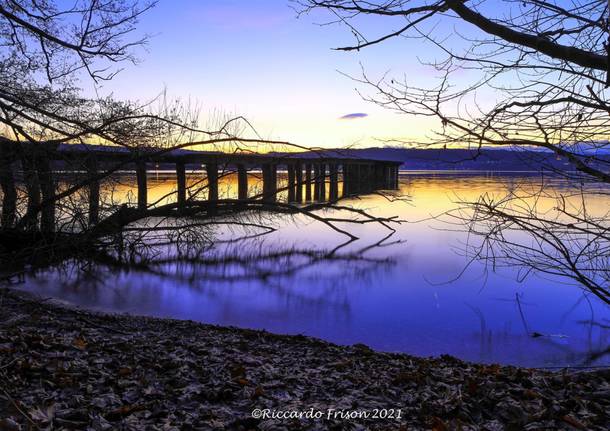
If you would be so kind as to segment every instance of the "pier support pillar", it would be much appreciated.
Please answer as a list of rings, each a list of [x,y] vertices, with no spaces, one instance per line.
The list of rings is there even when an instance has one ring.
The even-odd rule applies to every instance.
[[[208,186],[208,215],[214,215],[217,213],[218,189],[218,165],[215,163],[206,163],[206,170]]]
[[[375,164],[374,167],[374,174],[375,188],[376,190],[385,189],[384,172],[384,165],[380,164]]]
[[[25,216],[27,223],[27,229],[38,230],[38,217],[37,212],[41,202],[41,192],[37,169],[37,158],[34,156],[33,151],[25,150],[25,153],[22,158],[22,167],[24,174],[24,179],[27,196],[27,211]]]
[[[359,187],[358,169],[358,165],[351,163],[344,165],[344,196],[353,196],[359,193],[358,185]]]
[[[272,164],[271,167],[271,180],[272,178],[271,184],[273,188],[273,194],[275,197],[274,201],[275,200],[277,200],[277,183],[278,185],[277,172],[278,168],[277,164]]]
[[[288,182],[287,186],[288,192],[288,202],[294,202],[296,199],[296,187],[295,170],[295,166],[292,164],[287,164],[287,170]]]
[[[384,188],[387,189],[391,189],[392,187],[392,174],[391,176],[392,171],[392,167],[388,165],[384,166]]]
[[[320,165],[316,163],[316,164],[313,165],[313,186],[314,184],[313,199],[319,202],[320,198],[321,187],[320,180]]]
[[[87,187],[88,191],[88,221],[89,227],[96,225],[99,221],[100,191],[100,186],[99,179],[96,178],[99,170],[98,161],[95,156],[89,156],[86,161],[86,168],[89,179]]]
[[[238,199],[243,200],[248,199],[248,181],[247,170],[246,166],[242,164],[237,164],[238,176]]]
[[[374,190],[373,171],[373,165],[366,164],[361,166],[361,186],[362,184],[361,190],[366,193],[370,193]]]
[[[267,164],[263,164],[262,168],[263,172],[263,200],[267,202],[275,202],[277,197],[277,165],[269,163]]]
[[[366,186],[364,178],[365,169],[363,165],[362,164],[358,164],[356,165],[355,166],[355,193],[353,193],[357,195],[360,194],[364,194],[366,189]]]
[[[394,190],[398,190],[399,189],[398,176],[398,166],[394,166]]]
[[[178,211],[180,212],[184,210],[186,206],[186,171],[184,162],[177,162],[175,166],[176,171],[177,187],[177,199]]]
[[[311,201],[312,199],[312,164],[308,163],[305,166],[305,200],[307,201]]]
[[[368,170],[369,172],[368,165],[364,164],[360,165],[359,166],[359,193],[362,194],[367,194],[370,190],[369,177]]]
[[[264,164],[261,166],[263,182],[263,187],[262,200],[264,201],[268,201],[269,199],[269,193],[270,171],[270,167],[268,164]]]
[[[321,201],[325,201],[326,199],[326,165],[324,164],[320,164],[319,169],[319,195],[318,200]]]
[[[136,171],[138,192],[137,197],[137,208],[142,211],[147,208],[147,168],[145,160],[138,160],[136,164]]]
[[[11,144],[7,143],[0,143],[0,187],[3,193],[2,210],[0,225],[3,228],[8,228],[13,227],[16,219],[16,212],[17,194],[13,168],[14,156],[13,148],[10,148]]]
[[[302,167],[301,163],[297,163],[296,165],[295,163],[296,194],[295,198],[296,202],[301,203],[303,202],[303,176]]]
[[[342,178],[343,184],[342,197],[346,197],[350,195],[350,191],[349,172],[349,165],[345,163],[343,163],[341,168],[342,172]]]
[[[330,201],[334,202],[338,200],[338,168],[337,164],[334,163],[329,165],[329,174],[330,182],[329,193],[329,197]]]

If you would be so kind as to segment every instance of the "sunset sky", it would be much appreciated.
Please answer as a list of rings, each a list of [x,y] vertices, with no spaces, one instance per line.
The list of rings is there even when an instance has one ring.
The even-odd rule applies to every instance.
[[[159,5],[142,18],[139,30],[153,35],[146,52],[140,52],[141,63],[134,67],[128,67],[111,82],[104,84],[100,94],[112,93],[121,98],[148,100],[167,88],[167,95],[197,102],[208,112],[217,111],[246,115],[264,138],[289,140],[302,145],[333,147],[357,144],[361,146],[378,145],[374,138],[422,138],[436,125],[432,120],[405,117],[382,109],[362,100],[355,90],[358,85],[341,73],[358,76],[362,66],[372,78],[379,78],[388,70],[392,76],[402,77],[421,85],[431,84],[435,71],[419,63],[418,56],[431,60],[437,54],[420,41],[397,39],[357,52],[339,52],[331,48],[353,43],[349,29],[339,26],[322,26],[316,25],[330,20],[329,15],[315,14],[298,17],[287,0],[217,1],[188,0],[177,2],[161,0]],[[360,29],[376,34],[397,28],[403,22],[384,19],[364,22]],[[371,90],[360,86],[365,94]]]

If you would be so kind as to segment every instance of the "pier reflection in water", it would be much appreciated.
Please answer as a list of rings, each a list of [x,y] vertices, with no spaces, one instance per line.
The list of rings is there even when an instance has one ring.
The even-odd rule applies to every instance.
[[[236,226],[216,227],[213,234],[220,244],[208,255],[215,257],[204,264],[160,264],[161,271],[96,269],[85,274],[63,268],[28,276],[20,287],[45,297],[57,297],[88,308],[201,321],[207,323],[253,328],[288,334],[306,334],[342,344],[363,343],[380,350],[405,352],[425,356],[447,353],[468,360],[535,366],[580,365],[588,353],[607,347],[610,343],[609,308],[565,280],[532,276],[519,283],[515,271],[503,267],[498,273],[485,272],[480,265],[473,264],[459,277],[468,260],[458,252],[465,236],[463,232],[447,230],[443,221],[432,217],[454,207],[456,199],[474,200],[483,193],[501,195],[516,187],[538,187],[539,177],[479,174],[420,173],[401,175],[401,193],[410,195],[410,201],[392,201],[376,194],[342,202],[368,209],[376,215],[397,215],[408,221],[398,227],[396,233],[376,247],[367,248],[388,234],[380,226],[372,224],[349,226],[360,239],[339,249],[330,260],[325,252],[346,241],[341,235],[309,219],[298,216],[275,216],[269,220],[278,230],[267,235],[236,242],[230,240],[246,233]],[[149,175],[149,201],[163,198],[175,185],[162,174]],[[127,199],[136,185],[127,176],[116,190],[115,199]],[[221,179],[218,192],[230,197],[235,193],[236,175]],[[610,202],[608,195],[591,198],[590,211],[604,211]],[[546,184],[547,190],[562,190],[567,186],[559,179]],[[250,187],[259,187],[256,174],[251,174]],[[596,363],[609,364],[607,355]],[[532,332],[541,333],[543,337],[531,337]]]

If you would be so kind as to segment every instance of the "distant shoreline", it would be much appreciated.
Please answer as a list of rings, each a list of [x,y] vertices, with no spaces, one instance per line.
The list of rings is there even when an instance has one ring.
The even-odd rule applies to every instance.
[[[551,175],[555,173],[553,170],[499,170],[477,169],[409,169],[401,168],[399,170],[399,174],[424,174],[428,173],[433,174],[437,173],[450,174],[454,173],[465,174],[487,174],[491,173],[498,174],[540,174]],[[169,176],[175,176],[175,169],[147,169],[147,174],[165,174]],[[206,169],[188,170],[186,174],[206,174]],[[113,174],[131,174],[135,175],[136,170],[117,170]],[[55,173],[62,174],[73,174],[81,172],[79,171],[68,171],[56,170]],[[261,173],[261,169],[251,169],[248,173]],[[278,169],[278,173],[286,173],[286,169]],[[565,171],[566,172],[579,172],[575,170]]]

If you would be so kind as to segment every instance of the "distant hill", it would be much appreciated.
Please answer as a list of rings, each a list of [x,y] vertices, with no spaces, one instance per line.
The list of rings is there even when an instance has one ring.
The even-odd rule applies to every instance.
[[[507,149],[483,148],[479,151],[466,149],[424,149],[402,148],[386,148],[375,147],[360,149],[333,149],[295,153],[269,153],[281,156],[294,156],[316,158],[321,156],[371,159],[380,160],[398,161],[402,163],[401,169],[408,170],[470,170],[493,171],[514,171],[571,170],[575,168],[564,158],[558,156],[548,151],[541,151],[526,149]],[[95,145],[88,146],[62,144],[60,148],[75,151],[86,151],[93,148],[98,151],[127,152],[127,148]],[[598,169],[608,171],[610,164],[610,154],[598,152],[597,158],[604,160],[603,165],[590,159],[591,154],[583,151],[582,159]],[[175,154],[203,153],[184,149],[170,151]],[[160,169],[173,169],[173,164],[160,164]],[[211,150],[210,154],[218,152]]]
[[[565,159],[550,152],[543,151],[525,150],[491,149],[485,148],[480,151],[464,149],[414,149],[392,148],[367,148],[365,149],[342,149],[318,151],[310,153],[312,157],[323,155],[334,156],[340,155],[347,157],[398,161],[402,162],[401,169],[412,170],[475,170],[498,171],[528,171],[551,170],[557,169],[570,170],[574,166]],[[603,159],[610,164],[610,155],[603,155]]]

